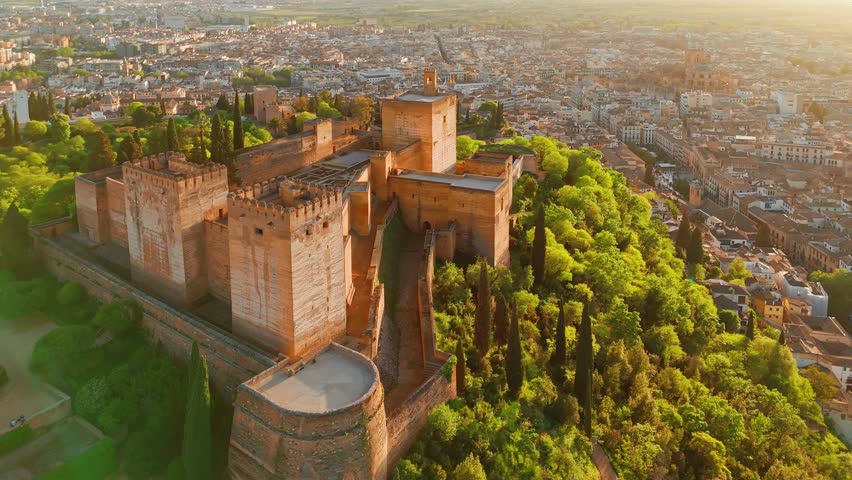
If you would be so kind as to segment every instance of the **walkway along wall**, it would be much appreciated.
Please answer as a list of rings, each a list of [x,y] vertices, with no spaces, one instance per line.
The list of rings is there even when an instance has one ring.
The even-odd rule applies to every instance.
[[[436,348],[435,325],[432,295],[432,289],[435,253],[435,232],[427,231],[418,280],[418,306],[425,365],[434,368],[432,375],[397,409],[388,413],[388,471],[392,471],[394,466],[414,444],[426,422],[427,417],[432,408],[456,397],[455,368],[455,357]]]
[[[84,286],[91,295],[103,302],[110,302],[117,298],[135,300],[143,310],[143,327],[155,341],[161,342],[167,352],[180,361],[185,362],[189,359],[192,342],[197,341],[203,355],[207,359],[211,384],[215,390],[230,402],[234,399],[237,387],[246,380],[275,365],[275,361],[262,353],[242,343],[226,332],[194,316],[178,310],[152,296],[120,277],[78,254],[59,244],[51,234],[65,231],[74,228],[69,217],[55,222],[33,226],[30,231],[34,241],[34,248],[43,260],[46,268],[60,280],[77,282]]]

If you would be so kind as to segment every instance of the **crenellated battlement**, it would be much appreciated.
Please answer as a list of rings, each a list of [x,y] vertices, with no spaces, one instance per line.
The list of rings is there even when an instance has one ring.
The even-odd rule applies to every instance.
[[[285,176],[279,176],[230,193],[228,197],[230,208],[237,208],[268,218],[279,218],[287,220],[292,227],[341,210],[343,203],[343,193],[341,189],[330,188],[325,186],[290,179]]]
[[[198,188],[204,183],[217,183],[224,182],[227,186],[227,166],[215,163],[209,163],[205,165],[201,165],[188,162],[183,154],[176,152],[167,152],[156,155],[147,156],[135,162],[129,162],[121,165],[125,182],[136,181],[165,187],[176,188],[180,191],[191,190]]]

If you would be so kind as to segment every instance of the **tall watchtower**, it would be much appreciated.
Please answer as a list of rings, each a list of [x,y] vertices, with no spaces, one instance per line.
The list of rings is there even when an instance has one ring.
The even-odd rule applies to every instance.
[[[382,124],[382,140],[383,148],[396,153],[397,167],[401,168],[440,173],[451,171],[455,167],[456,157],[456,127],[457,113],[456,96],[452,93],[443,93],[438,89],[437,74],[434,68],[425,68],[423,78],[424,85],[422,91],[412,91],[395,97],[382,100],[381,106]]]
[[[697,181],[691,181],[689,189],[689,197],[688,201],[690,206],[695,207],[700,207],[702,203],[702,185]]]
[[[305,356],[344,334],[346,326],[346,301],[344,251],[343,200],[341,191],[278,177],[229,195],[229,243],[232,319],[233,333],[269,351],[284,353],[289,356]]]
[[[121,165],[125,187],[126,221],[132,280],[178,304],[187,306],[207,292],[207,277],[203,221],[221,217],[226,213],[228,189],[227,170],[223,165],[211,164],[203,166],[187,162],[182,154],[170,152]]]

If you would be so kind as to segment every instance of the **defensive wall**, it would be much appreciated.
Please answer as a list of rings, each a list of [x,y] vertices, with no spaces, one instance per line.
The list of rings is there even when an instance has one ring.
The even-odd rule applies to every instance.
[[[369,136],[357,136],[353,127],[349,122],[324,119],[319,119],[305,123],[305,130],[301,133],[273,140],[267,143],[238,151],[235,163],[237,174],[241,185],[251,185],[304,168],[331,155],[365,147],[371,141]]]
[[[430,230],[425,237],[423,255],[418,276],[418,308],[424,359],[424,363],[432,373],[424,383],[398,407],[394,411],[388,412],[388,468],[392,468],[414,444],[426,423],[427,417],[432,408],[456,397],[455,367],[453,362],[454,356],[437,349],[432,293],[435,256],[436,234]]]
[[[387,436],[383,389],[376,366],[367,357],[332,342],[325,350],[305,364],[281,365],[263,372],[240,386],[236,399],[229,453],[229,469],[233,479],[289,479],[293,478],[370,480],[387,478]],[[289,385],[290,380],[301,383]]]
[[[192,315],[179,310],[156,298],[99,265],[86,256],[55,237],[75,228],[69,217],[56,221],[34,226],[30,230],[34,245],[49,272],[62,281],[73,281],[82,284],[90,294],[102,302],[110,302],[116,299],[130,299],[139,304],[143,312],[142,325],[154,341],[160,342],[170,355],[181,362],[189,359],[192,342],[196,340],[208,363],[211,384],[216,391],[229,401],[234,399],[237,387],[246,380],[275,364],[272,358],[236,339],[226,332]]]

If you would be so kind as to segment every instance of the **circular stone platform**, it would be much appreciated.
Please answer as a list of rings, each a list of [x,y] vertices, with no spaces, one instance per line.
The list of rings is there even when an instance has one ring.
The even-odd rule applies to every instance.
[[[289,376],[282,371],[275,372],[254,388],[271,401],[285,409],[297,412],[318,413],[333,411],[350,405],[360,400],[377,380],[373,370],[363,363],[334,349],[327,349],[294,375]]]

